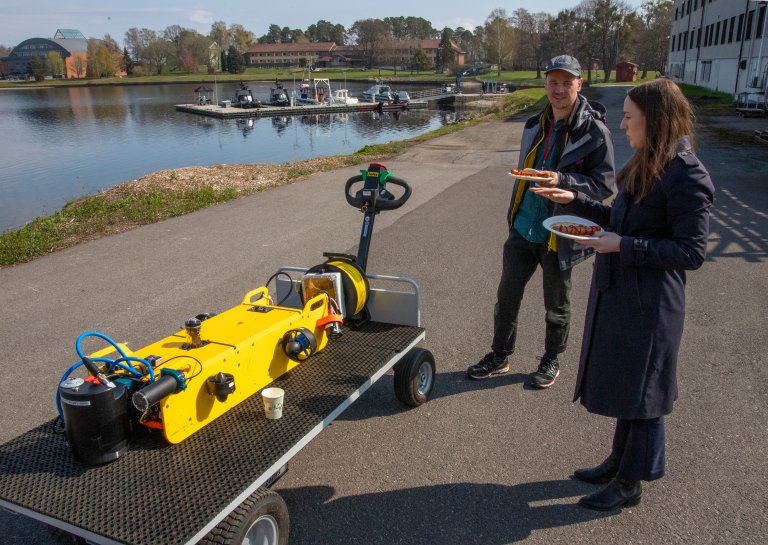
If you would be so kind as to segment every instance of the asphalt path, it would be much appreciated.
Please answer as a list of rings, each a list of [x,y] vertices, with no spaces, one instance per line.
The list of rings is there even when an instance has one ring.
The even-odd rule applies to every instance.
[[[489,350],[494,299],[506,230],[505,216],[512,180],[506,173],[517,162],[522,120],[488,122],[413,147],[387,164],[391,172],[413,184],[413,197],[403,208],[378,215],[368,268],[371,273],[409,276],[421,284],[425,346],[435,354],[439,372],[431,401],[408,411],[395,400],[391,375],[387,375],[292,460],[289,471],[274,487],[288,503],[291,516],[291,544],[555,544],[764,544],[768,531],[768,368],[765,356],[768,300],[768,149],[743,138],[730,141],[703,126],[698,134],[700,154],[717,187],[707,263],[688,277],[686,328],[680,355],[680,398],[667,422],[667,477],[646,485],[642,505],[619,513],[598,513],[579,508],[575,501],[597,488],[568,478],[574,469],[599,463],[609,451],[613,423],[571,403],[592,263],[578,265],[573,274],[573,320],[570,346],[562,359],[561,375],[554,387],[541,392],[525,385],[542,352],[544,329],[540,274],[532,279],[521,310],[518,344],[509,375],[482,382],[465,379],[465,369]],[[178,329],[185,318],[206,311],[222,311],[239,302],[245,292],[262,284],[279,266],[319,264],[323,251],[355,252],[362,216],[343,199],[343,183],[356,169],[311,175],[307,180],[46,256],[31,263],[0,270],[0,443],[50,420],[55,414],[53,399],[59,376],[75,359],[73,341],[82,331],[97,330],[138,347]],[[0,512],[1,544],[50,544],[58,542],[42,525],[20,516]],[[632,154],[619,127],[624,88],[601,89],[620,165]]]

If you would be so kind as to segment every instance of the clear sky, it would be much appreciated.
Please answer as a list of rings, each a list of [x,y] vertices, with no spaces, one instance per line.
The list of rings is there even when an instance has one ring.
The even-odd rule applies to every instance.
[[[322,20],[348,27],[357,20],[403,16],[421,17],[431,22],[435,29],[463,27],[471,30],[482,24],[493,9],[502,8],[509,14],[520,7],[533,12],[546,12],[555,14],[561,10],[575,7],[581,0],[392,0],[381,2],[358,0],[325,0],[310,2],[250,0],[131,0],[119,2],[98,0],[0,0],[0,44],[11,47],[31,37],[51,38],[59,28],[80,30],[87,38],[101,38],[108,33],[122,46],[125,31],[133,27],[160,31],[175,24],[207,34],[213,21],[223,21],[228,25],[235,23],[242,25],[258,37],[265,34],[270,24],[304,30],[310,25]],[[624,0],[632,7],[639,7],[643,0]]]

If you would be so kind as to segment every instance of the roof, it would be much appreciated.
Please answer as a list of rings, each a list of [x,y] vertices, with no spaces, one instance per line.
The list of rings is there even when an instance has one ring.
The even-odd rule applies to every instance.
[[[57,29],[57,30],[53,38],[55,40],[73,39],[84,40],[86,39],[84,35],[78,30],[74,29]]]
[[[307,43],[288,43],[252,44],[247,51],[249,53],[277,52],[304,52],[331,51],[337,47],[334,42],[311,42]]]

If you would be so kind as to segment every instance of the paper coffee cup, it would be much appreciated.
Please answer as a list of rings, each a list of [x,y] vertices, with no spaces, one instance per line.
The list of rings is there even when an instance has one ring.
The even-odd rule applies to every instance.
[[[261,392],[264,405],[265,415],[267,419],[277,419],[281,418],[282,414],[284,399],[284,390],[276,387],[269,387],[271,388],[266,388]]]

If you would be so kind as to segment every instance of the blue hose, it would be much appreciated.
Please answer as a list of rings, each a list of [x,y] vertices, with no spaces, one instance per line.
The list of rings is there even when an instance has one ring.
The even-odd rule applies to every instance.
[[[107,342],[119,353],[121,357],[114,360],[106,357],[91,358],[91,361],[106,363],[110,373],[114,371],[116,367],[130,373],[135,377],[142,378],[146,375],[133,366],[131,362],[138,362],[145,366],[149,378],[149,382],[155,382],[155,374],[150,362],[145,359],[133,356],[128,356],[120,346],[116,342],[106,335],[102,333],[92,331],[90,332],[85,332],[78,336],[75,345],[76,351],[81,360],[70,367],[61,378],[59,383],[65,381],[70,375],[74,371],[83,364],[82,358],[87,357],[82,350],[81,345],[82,341],[87,337],[92,336],[100,338]],[[63,411],[61,405],[59,392],[57,388],[56,397],[56,404],[59,415],[63,421]]]

